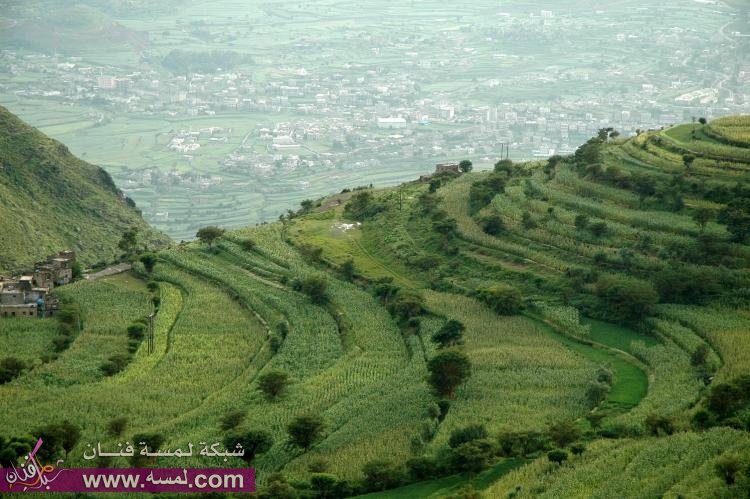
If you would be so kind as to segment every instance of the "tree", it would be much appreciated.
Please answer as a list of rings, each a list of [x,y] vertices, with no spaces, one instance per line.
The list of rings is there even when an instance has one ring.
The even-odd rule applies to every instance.
[[[353,281],[356,274],[356,270],[353,259],[348,259],[341,265],[340,270],[343,277],[349,282]]]
[[[165,440],[164,436],[159,433],[141,433],[133,436],[133,441],[134,446],[141,446],[145,445],[147,447],[147,451],[152,453],[157,452]],[[143,456],[136,452],[130,459],[132,467],[137,468],[145,467],[150,463],[156,462],[154,457]]]
[[[547,453],[548,461],[560,464],[566,460],[567,460],[568,456],[567,452],[565,450],[557,450],[553,450]]]
[[[311,475],[310,484],[314,490],[316,490],[319,498],[325,498],[332,497],[331,495],[334,491],[338,482],[337,476],[326,473],[315,473]]]
[[[707,123],[707,119],[704,117],[702,117],[698,120],[701,125],[706,125]]]
[[[320,437],[325,427],[323,419],[316,415],[299,415],[292,422],[287,425],[287,431],[292,442],[296,445],[306,450],[310,448]]]
[[[700,229],[701,232],[703,232],[707,224],[712,220],[714,216],[714,212],[710,208],[700,207],[695,210],[692,217],[693,219]]]
[[[611,386],[603,382],[597,381],[591,381],[588,386],[586,393],[586,397],[589,402],[592,406],[597,406],[605,400],[611,389]]]
[[[119,437],[124,433],[127,428],[128,423],[128,419],[125,417],[118,417],[109,421],[107,425],[107,434],[112,437]]]
[[[710,350],[706,343],[702,343],[695,349],[691,355],[691,365],[698,367],[703,366],[706,364]]]
[[[688,154],[684,154],[682,157],[684,166],[686,170],[690,170],[695,160],[696,159],[694,155]]]
[[[143,263],[145,269],[148,274],[151,274],[153,271],[158,259],[157,255],[153,253],[145,253],[140,256],[139,260]]]
[[[461,322],[451,319],[437,332],[431,337],[432,341],[438,344],[442,348],[456,345],[462,343],[462,335],[465,327]]]
[[[522,296],[519,290],[511,286],[499,284],[478,288],[475,293],[476,297],[484,302],[499,315],[512,315],[517,314],[520,310],[522,302]]]
[[[244,432],[232,432],[225,436],[223,443],[228,450],[234,450],[239,444],[245,452],[241,458],[246,462],[252,462],[257,455],[267,452],[273,444],[273,438],[268,432],[251,430]]]
[[[44,446],[39,449],[38,454],[44,460],[53,460],[62,451],[66,455],[73,449],[80,438],[81,434],[80,428],[66,420],[60,423],[51,423],[39,428],[32,433],[36,437],[41,438],[44,442]]]
[[[737,197],[728,202],[726,206],[720,211],[717,219],[719,223],[726,225],[727,231],[731,234],[734,241],[740,243],[745,242],[750,234],[750,197]]]
[[[461,352],[456,350],[447,350],[439,353],[429,361],[427,366],[430,374],[428,380],[435,392],[442,396],[446,396],[452,399],[455,398],[455,389],[469,378],[471,371],[471,364],[467,356]]]
[[[24,361],[14,357],[6,357],[0,361],[0,384],[8,383],[9,382],[17,377],[28,367]]]
[[[496,452],[496,448],[493,442],[487,439],[475,439],[458,445],[453,449],[450,455],[450,462],[452,471],[466,472],[472,474],[476,474],[488,467]]]
[[[620,322],[636,322],[644,318],[651,313],[653,306],[659,301],[659,296],[651,283],[623,276],[603,275],[598,280],[596,286],[596,292],[605,304],[604,310],[611,319]]]
[[[306,199],[301,202],[301,209],[302,213],[307,213],[311,211],[314,205],[313,201],[309,199]]]
[[[594,236],[598,237],[602,237],[607,231],[607,224],[603,221],[599,221],[589,226],[589,229]]]
[[[208,244],[210,248],[215,241],[215,240],[221,237],[225,232],[225,230],[215,226],[210,226],[199,229],[196,236],[199,240],[205,244]]]
[[[385,205],[375,199],[371,192],[367,191],[364,191],[354,194],[344,208],[344,215],[349,218],[356,220],[363,221],[372,218],[385,209]]]
[[[309,276],[301,282],[299,291],[309,296],[312,302],[318,304],[325,303],[328,298],[326,291],[327,289],[327,282],[323,276]]]
[[[451,448],[455,448],[462,444],[476,440],[486,439],[488,435],[487,431],[484,425],[478,424],[475,424],[454,430],[451,434],[449,440],[449,445]]]
[[[137,237],[139,230],[136,226],[125,230],[118,244],[118,248],[122,251],[126,257],[131,255],[135,253],[137,249]]]
[[[652,196],[657,192],[653,181],[649,175],[634,174],[632,178],[635,192],[639,195],[639,204],[642,205],[646,199]]]
[[[646,417],[644,423],[650,434],[655,436],[666,435],[671,435],[676,431],[674,417],[662,416],[651,414]]]
[[[405,322],[412,318],[420,315],[424,309],[422,296],[416,293],[408,291],[399,291],[396,296],[388,306],[388,311],[396,318],[400,321]]]
[[[588,216],[580,213],[576,215],[574,223],[576,228],[580,230],[583,230],[588,226],[589,220]]]
[[[288,376],[285,372],[274,370],[261,375],[258,379],[259,389],[264,392],[269,399],[277,399],[281,393],[289,383]]]
[[[581,437],[581,432],[574,422],[570,421],[560,421],[550,426],[549,431],[550,439],[559,447],[565,447],[576,440]]]
[[[727,485],[733,485],[736,481],[737,475],[742,469],[742,461],[740,457],[734,454],[727,455],[723,455],[718,458],[714,466],[717,475],[724,480]]]
[[[487,215],[483,217],[479,220],[479,224],[483,231],[487,234],[491,235],[496,236],[502,232],[505,228],[504,223],[501,217],[495,213],[491,215]]]
[[[471,172],[473,168],[473,163],[469,160],[462,160],[459,164],[459,168],[461,172],[466,173]]]
[[[362,469],[364,476],[364,484],[367,490],[374,491],[380,491],[396,487],[401,481],[401,469],[389,460],[379,460],[370,461],[364,465]]]

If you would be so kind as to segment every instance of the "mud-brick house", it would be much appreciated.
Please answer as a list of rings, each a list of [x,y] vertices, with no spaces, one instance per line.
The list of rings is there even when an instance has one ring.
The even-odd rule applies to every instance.
[[[69,284],[73,278],[73,268],[75,264],[75,253],[71,251],[64,251],[50,257],[44,262],[40,262],[35,265],[33,274],[10,279],[0,277],[0,317],[25,317],[48,316],[53,315],[57,307],[58,300],[49,294],[54,287]]]
[[[0,317],[36,317],[38,314],[38,304],[30,295],[32,288],[30,287],[31,279],[23,279],[30,276],[25,276],[20,279],[8,279],[0,277]]]

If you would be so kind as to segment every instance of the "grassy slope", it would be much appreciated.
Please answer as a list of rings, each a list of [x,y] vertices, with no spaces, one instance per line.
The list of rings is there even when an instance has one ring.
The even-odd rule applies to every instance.
[[[45,136],[0,106],[0,272],[27,267],[51,253],[65,249],[75,249],[84,264],[91,264],[101,260],[111,260],[117,253],[117,244],[124,230],[131,226],[140,229],[140,241],[151,246],[163,244],[169,239],[150,228],[136,210],[127,205],[104,170],[73,157],[64,145]]]
[[[585,389],[600,364],[609,363],[615,373],[613,388],[602,409],[609,413],[605,426],[626,428],[635,438],[589,442],[587,451],[558,468],[542,457],[528,464],[506,459],[475,478],[456,476],[420,483],[375,497],[438,497],[470,483],[489,497],[502,497],[516,490],[526,496],[621,496],[643,479],[644,495],[677,494],[707,496],[727,493],[713,474],[713,462],[723,452],[741,452],[748,444],[746,433],[718,428],[702,434],[687,431],[662,440],[638,435],[648,414],[675,416],[678,427],[687,430],[690,407],[700,398],[703,389],[690,363],[690,353],[700,344],[710,344],[720,378],[748,372],[747,312],[705,307],[659,304],[657,327],[652,337],[605,322],[588,320],[593,346],[580,343],[526,317],[500,317],[458,290],[500,280],[520,287],[528,298],[558,303],[568,265],[596,268],[592,259],[599,250],[615,257],[622,246],[637,252],[628,271],[617,261],[604,261],[599,270],[648,276],[663,264],[652,254],[671,241],[690,241],[699,233],[687,211],[670,213],[653,204],[642,210],[629,191],[569,175],[547,183],[535,172],[530,179],[555,196],[532,198],[516,185],[485,210],[498,210],[507,226],[501,238],[485,235],[465,209],[469,184],[483,174],[469,174],[439,189],[441,207],[457,220],[459,255],[441,253],[416,198],[427,186],[412,184],[403,187],[404,205],[399,209],[397,190],[377,191],[376,196],[388,205],[388,213],[358,229],[343,231],[334,225],[343,220],[341,206],[294,220],[231,232],[211,251],[196,242],[164,253],[152,279],[162,282],[162,304],[156,323],[157,354],[149,357],[139,350],[126,371],[108,380],[101,377],[95,367],[110,354],[125,348],[124,326],[146,309],[144,285],[118,278],[62,288],[69,297],[85,306],[85,330],[61,357],[0,388],[2,400],[14,400],[13,406],[0,404],[0,420],[10,421],[7,432],[21,432],[60,417],[77,419],[84,428],[84,438],[70,456],[77,456],[88,441],[117,442],[104,434],[102,423],[125,412],[131,421],[126,437],[143,430],[162,431],[172,447],[200,440],[221,440],[220,417],[237,408],[246,415],[241,428],[271,431],[275,445],[253,463],[261,479],[277,469],[296,479],[309,479],[308,465],[321,458],[339,478],[360,479],[362,465],[373,458],[401,463],[415,453],[440,451],[454,428],[483,422],[493,436],[502,431],[542,430],[552,422],[586,415]],[[471,379],[459,389],[447,417],[420,449],[414,449],[414,438],[435,423],[426,415],[433,398],[425,381],[425,361],[437,352],[428,338],[452,317],[466,324],[464,349],[475,367]],[[297,244],[315,244],[333,267],[352,257],[359,273],[370,278],[391,277],[402,287],[421,292],[432,315],[423,317],[419,334],[404,336],[382,305],[356,283],[344,282],[329,268],[312,263],[287,241],[288,236]],[[672,152],[651,146],[647,151],[630,143],[609,147],[604,160],[643,172],[641,162],[653,161],[654,172],[682,168]],[[297,413],[321,413],[327,425],[322,440],[305,453],[286,443],[285,426]],[[268,402],[257,390],[257,376],[270,369],[289,372],[292,384],[278,401]],[[292,290],[292,280],[318,274],[327,276],[330,301],[325,307]],[[570,221],[578,212],[609,223],[611,231],[598,241],[572,228]],[[656,249],[638,251],[628,227],[651,234]],[[284,322],[290,331],[276,353],[271,352],[268,334]],[[524,230],[513,215],[528,209],[539,222],[537,230]],[[410,261],[433,254],[439,261],[434,268],[418,271]],[[159,466],[201,466],[206,462],[160,459]],[[557,207],[561,222],[541,221],[549,206]],[[449,282],[448,290],[430,290],[429,281]],[[723,226],[709,225],[712,237],[725,238]],[[593,190],[602,201],[597,208],[587,200]],[[735,266],[741,264],[745,249],[737,246]],[[251,251],[238,244],[248,239],[256,243]],[[710,182],[727,180],[696,172]],[[44,339],[30,348],[44,350]],[[675,140],[689,140],[681,130]],[[232,461],[210,465],[238,466]]]

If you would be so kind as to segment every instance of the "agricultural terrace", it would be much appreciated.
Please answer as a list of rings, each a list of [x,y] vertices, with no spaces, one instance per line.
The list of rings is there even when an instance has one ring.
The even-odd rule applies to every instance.
[[[7,349],[23,344],[25,369],[1,388],[3,436],[20,436],[44,425],[69,420],[80,426],[81,436],[67,452],[66,463],[81,466],[86,444],[100,442],[109,448],[149,433],[165,448],[240,438],[257,452],[247,460],[257,469],[262,493],[291,492],[311,496],[330,486],[337,497],[374,493],[373,497],[437,497],[471,489],[488,497],[592,495],[618,496],[638,482],[647,495],[731,495],[745,489],[740,475],[719,473],[748,462],[747,376],[750,371],[749,248],[742,222],[748,207],[743,119],[684,125],[621,140],[605,129],[570,157],[523,165],[501,160],[491,172],[434,175],[431,180],[378,190],[359,188],[304,204],[278,222],[233,231],[162,251],[151,273],[138,263],[136,273],[74,284],[59,291],[68,308],[78,310],[74,327],[55,319],[37,321],[32,340],[28,326],[11,320],[0,336]],[[238,458],[159,458],[153,464],[161,467],[248,466]],[[155,312],[153,354],[142,339],[143,317]],[[129,466],[125,457],[95,461],[96,466]],[[302,421],[307,425],[302,435],[290,431]]]

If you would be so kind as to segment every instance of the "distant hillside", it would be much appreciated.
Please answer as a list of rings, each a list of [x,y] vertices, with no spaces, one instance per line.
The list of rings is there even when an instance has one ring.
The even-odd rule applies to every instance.
[[[0,273],[25,267],[53,252],[67,248],[75,249],[84,265],[116,257],[118,240],[127,227],[138,227],[142,244],[153,246],[166,244],[168,238],[152,229],[119,192],[106,172],[73,156],[65,146],[29,126],[4,108],[0,106]]]

